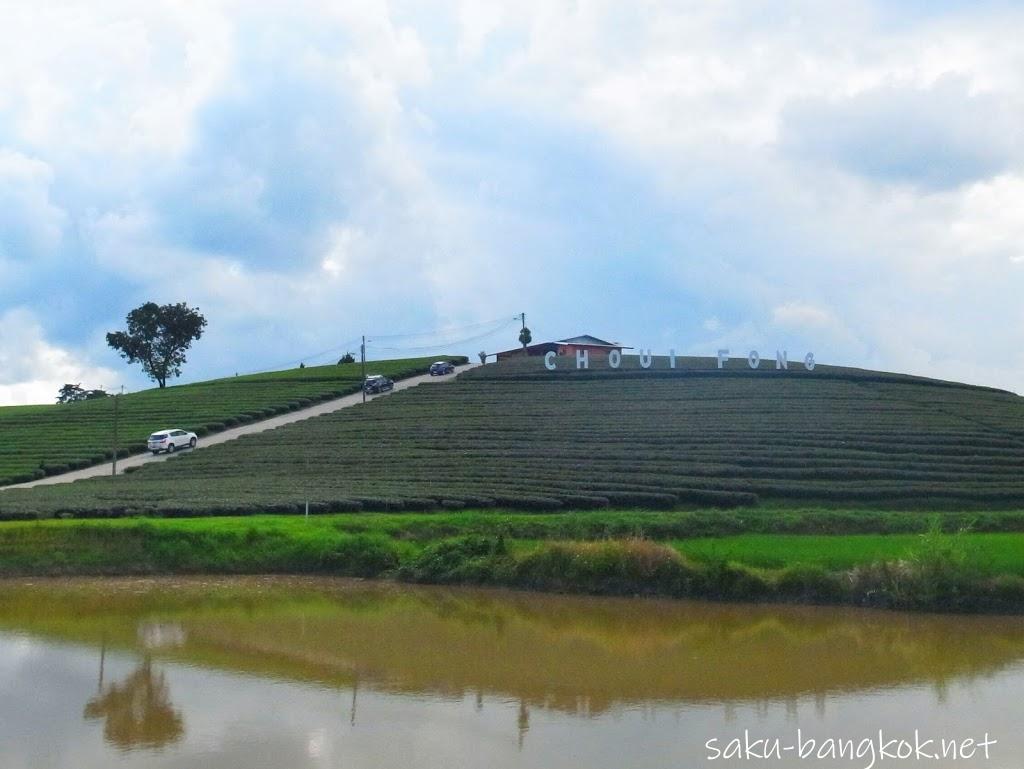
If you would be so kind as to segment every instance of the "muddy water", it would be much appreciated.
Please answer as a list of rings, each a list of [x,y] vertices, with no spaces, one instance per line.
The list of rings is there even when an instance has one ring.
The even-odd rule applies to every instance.
[[[222,580],[0,581],[0,768],[205,767],[212,769],[260,769],[267,767],[672,767],[845,766],[1020,767],[1024,747],[1024,618],[944,617],[831,609],[600,599],[283,578]],[[923,755],[947,753],[945,758],[897,758],[904,738],[912,749],[916,730]]]

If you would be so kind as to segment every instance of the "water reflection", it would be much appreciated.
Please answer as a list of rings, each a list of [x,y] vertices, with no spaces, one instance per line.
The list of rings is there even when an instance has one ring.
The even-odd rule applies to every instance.
[[[170,702],[169,689],[163,673],[154,670],[150,656],[146,656],[137,668],[122,681],[106,685],[97,696],[91,699],[84,708],[84,718],[89,719],[104,719],[104,738],[111,744],[125,750],[133,748],[156,748],[175,742],[184,735],[184,722],[181,714]]]
[[[0,594],[0,627],[125,649],[167,660],[181,660],[267,676],[337,685],[454,696],[496,693],[525,702],[586,714],[600,713],[617,703],[655,699],[689,701],[787,700],[795,697],[926,683],[940,693],[949,681],[984,677],[1024,657],[1024,622],[1021,618],[932,616],[807,607],[729,605],[664,601],[596,599],[514,593],[401,587],[292,579],[197,581],[95,581],[26,585]]]
[[[287,579],[139,580],[8,583],[0,593],[0,683],[12,692],[0,700],[0,766],[20,766],[3,745],[15,730],[19,667],[8,661],[23,658],[25,690],[62,697],[74,686],[52,672],[87,653],[89,684],[74,701],[94,734],[101,719],[106,743],[146,767],[143,753],[156,749],[230,752],[234,758],[217,766],[334,766],[342,763],[409,766],[417,750],[443,751],[424,734],[448,740],[466,755],[443,755],[450,765],[476,765],[468,757],[506,755],[508,765],[552,765],[557,733],[596,766],[624,765],[623,747],[643,736],[651,756],[698,759],[701,736],[756,725],[875,730],[884,725],[915,726],[944,723],[971,728],[1020,722],[1019,691],[1024,682],[1024,619],[1008,617],[947,617],[813,608],[595,599],[481,591],[435,589],[291,578]],[[99,756],[93,764],[49,762],[54,766],[107,766]]]

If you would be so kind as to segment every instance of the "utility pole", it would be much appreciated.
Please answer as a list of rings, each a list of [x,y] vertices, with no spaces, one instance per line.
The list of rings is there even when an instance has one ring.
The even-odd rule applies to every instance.
[[[113,437],[113,449],[112,472],[112,476],[116,476],[117,472],[117,462],[119,449],[118,444],[118,403],[119,397],[117,392],[113,395],[114,401],[114,414]],[[123,391],[123,384],[121,387]]]
[[[364,404],[366,401],[366,393],[365,388],[366,370],[365,366],[366,360],[366,338],[363,334],[360,348],[361,352],[361,361],[362,383],[361,382],[362,400]]]

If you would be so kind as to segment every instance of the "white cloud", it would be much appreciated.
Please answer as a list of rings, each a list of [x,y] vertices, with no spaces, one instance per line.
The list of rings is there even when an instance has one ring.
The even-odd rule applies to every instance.
[[[809,327],[816,328],[835,328],[838,324],[832,313],[825,309],[808,303],[794,301],[775,307],[772,311],[772,319],[774,323],[784,327],[792,327],[802,329]]]
[[[85,389],[106,388],[113,389],[118,381],[116,374],[110,369],[94,366],[82,357],[81,353],[60,347],[48,341],[42,328],[32,313],[25,309],[11,309],[0,315],[0,404],[7,405],[53,403],[61,386],[67,383],[81,383]]]
[[[1019,173],[1006,173],[974,184],[965,190],[949,227],[949,235],[959,250],[973,258],[989,256],[998,258],[1007,257],[1014,261],[1020,259],[1019,251],[1024,240],[1024,216],[1020,216],[1024,208],[1024,169]]]
[[[227,17],[214,6],[158,2],[141,5],[124,0],[86,4],[6,4],[0,35],[0,90],[4,95],[0,108],[10,111],[17,136],[33,147],[55,150],[65,157],[96,153],[114,157],[135,152],[180,152],[188,145],[194,112],[225,75],[232,48]]]
[[[195,349],[197,365],[240,365],[271,347],[316,349],[358,334],[388,307],[389,324],[413,328],[459,325],[525,309],[538,329],[592,322],[616,337],[643,339],[656,324],[687,330],[679,349],[717,335],[726,344],[828,348],[835,362],[907,369],[1024,389],[1024,358],[1001,351],[1024,349],[1021,271],[1024,146],[1006,128],[1024,120],[1024,52],[1017,39],[1024,15],[1013,6],[889,17],[889,7],[851,0],[825,5],[793,0],[759,14],[736,2],[706,4],[457,0],[430,9],[374,2],[268,4],[228,1],[199,4],[110,2],[12,7],[0,33],[0,302],[26,304],[2,292],[31,281],[25,258],[45,253],[110,280],[121,302],[189,300],[211,316],[211,330]],[[871,144],[903,141],[881,164],[900,165],[935,127],[948,131],[920,155],[916,174],[872,174]],[[805,140],[835,119],[861,127],[814,154]],[[949,138],[961,158],[991,160],[950,175]],[[36,279],[39,296],[62,286],[60,266]]]

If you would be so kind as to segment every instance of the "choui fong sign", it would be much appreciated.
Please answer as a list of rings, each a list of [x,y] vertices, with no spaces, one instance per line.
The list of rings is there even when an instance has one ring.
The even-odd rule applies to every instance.
[[[575,354],[575,366],[577,370],[590,368],[590,351],[585,349],[576,349]],[[774,364],[775,370],[788,370],[790,366],[786,350],[776,350]],[[614,348],[605,356],[608,368],[617,369],[621,366],[622,354],[620,350]],[[638,351],[640,368],[651,369],[654,359],[651,349],[642,349]],[[762,366],[762,358],[757,350],[752,350],[747,354],[746,361],[750,369],[757,370]],[[718,349],[717,354],[717,368],[722,370],[731,358],[729,349]],[[557,370],[556,352],[550,351],[543,356],[545,368],[550,371]],[[804,356],[802,364],[806,371],[813,371],[815,367],[814,352],[809,352]],[[670,350],[668,356],[668,369],[675,369],[677,357],[674,350]]]

